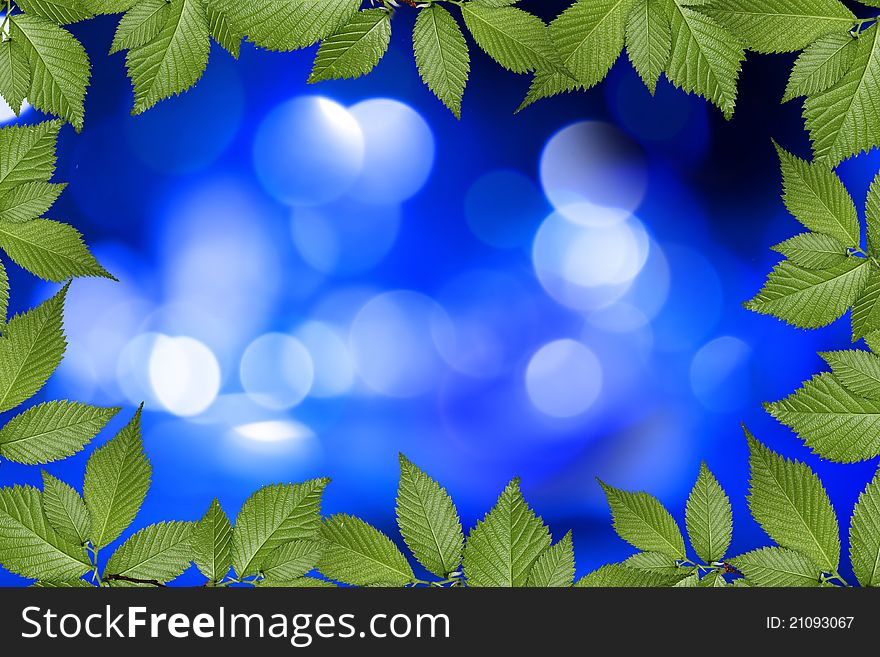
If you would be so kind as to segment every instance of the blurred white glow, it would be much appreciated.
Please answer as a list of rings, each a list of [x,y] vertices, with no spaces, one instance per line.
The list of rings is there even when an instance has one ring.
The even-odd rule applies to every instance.
[[[353,185],[363,170],[365,154],[365,140],[360,125],[344,107],[329,99],[317,96],[297,97],[278,106],[262,121],[255,138],[253,156],[256,173],[267,192],[278,200],[289,205],[314,205],[329,202],[345,194]]]
[[[596,356],[582,343],[569,339],[562,339],[550,343],[544,346],[535,353],[529,362],[526,373],[526,386],[529,397],[533,405],[544,414],[558,418],[566,418],[580,415],[589,409],[597,399],[602,389],[602,368]]]
[[[288,420],[271,420],[238,425],[234,430],[238,435],[249,440],[262,443],[275,443],[313,438],[314,434],[307,426],[300,423]]]
[[[314,380],[309,394],[315,397],[333,397],[343,395],[352,387],[354,379],[354,367],[348,347],[341,333],[332,325],[317,321],[308,321],[295,331],[295,337],[307,348],[314,366]]]
[[[0,124],[6,123],[14,120],[18,118],[10,106],[0,97]],[[22,105],[20,113],[22,117],[32,106],[26,101]]]
[[[149,360],[149,373],[152,389],[159,402],[170,412],[179,416],[194,416],[206,410],[216,398],[220,388],[220,369],[216,358],[209,348],[202,343],[190,337],[172,337],[161,335],[155,338]]]
[[[696,353],[692,361],[690,371],[690,382],[693,393],[707,409],[717,412],[731,412],[739,409],[747,402],[751,391],[751,384],[748,366],[752,353],[751,346],[738,338],[730,336],[723,336],[707,343]]]
[[[143,402],[148,409],[162,408],[154,393],[150,378],[149,364],[154,345],[161,334],[153,332],[138,334],[130,340],[122,350],[117,361],[116,377],[118,387],[131,404],[139,404]]]
[[[319,207],[304,207],[293,209],[291,226],[294,243],[303,260],[316,270],[325,274],[350,275],[363,273],[379,263],[390,251],[397,237],[401,218],[400,207],[395,205],[369,205],[347,198]]]
[[[593,310],[607,306],[620,298],[645,265],[650,249],[650,240],[639,220],[617,210],[598,208],[587,203],[566,207],[567,213],[556,212],[546,219],[535,237],[532,256],[535,272],[542,285],[551,296],[564,305],[579,310]],[[580,217],[582,221],[574,221],[571,217]]]
[[[573,124],[556,133],[547,144],[541,158],[540,175],[545,194],[557,209],[562,210],[573,204],[585,202],[632,211],[636,210],[642,202],[647,184],[647,176],[642,154],[633,142],[612,124],[590,121]]]
[[[448,316],[439,304],[423,294],[411,291],[400,290],[377,295],[362,307],[351,326],[349,341],[357,373],[370,389],[381,394],[394,397],[412,397],[425,393],[435,386],[445,366],[437,349],[435,340],[449,339],[452,329]]]
[[[241,359],[240,376],[243,388],[258,405],[274,409],[285,409],[298,405],[308,395],[314,381],[314,366],[310,353],[302,343],[291,335],[279,333],[269,333],[259,337],[248,346]]]
[[[648,325],[650,320],[642,310],[630,303],[622,301],[594,312],[588,316],[588,322],[593,326],[607,332],[614,333],[627,333],[639,330]]]
[[[364,138],[365,150],[364,164],[360,177],[350,193],[356,198],[366,202],[386,205],[404,201],[415,195],[424,185],[430,176],[435,156],[435,142],[431,129],[419,113],[406,104],[390,99],[381,98],[363,101],[350,107],[349,111],[360,126]]]

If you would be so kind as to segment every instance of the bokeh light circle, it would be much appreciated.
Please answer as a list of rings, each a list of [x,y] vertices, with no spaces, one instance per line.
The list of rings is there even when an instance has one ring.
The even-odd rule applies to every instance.
[[[220,388],[221,378],[220,368],[216,358],[209,348],[197,340],[187,336],[175,337],[160,334],[153,343],[149,361],[149,373],[151,385],[156,398],[169,412],[179,416],[195,416],[206,410],[216,398]]]
[[[541,157],[540,176],[544,192],[555,207],[561,210],[573,204],[587,202],[602,206],[615,207],[634,212],[643,200],[647,185],[647,175],[643,155],[636,145],[622,132],[613,125],[604,122],[588,121],[574,124],[563,129],[554,135],[547,144]]]
[[[639,220],[619,210],[580,204],[566,207],[565,212],[555,212],[545,220],[535,237],[532,253],[533,264],[537,277],[548,294],[564,305],[577,310],[595,310],[611,304],[622,296],[645,265],[650,251],[650,239]]]
[[[293,336],[281,333],[268,333],[259,337],[249,345],[242,356],[240,366],[240,377],[243,388],[256,403],[264,407],[278,410],[290,408],[302,402],[311,390],[314,378],[314,365],[311,355],[304,345]]]
[[[499,170],[485,174],[470,187],[465,198],[465,215],[469,228],[482,242],[497,248],[513,248],[528,243],[541,220],[547,215],[548,203],[534,182],[522,173],[511,170]]]
[[[295,332],[295,337],[303,344],[310,354],[314,367],[314,379],[309,395],[316,397],[335,397],[343,395],[349,391],[354,382],[354,367],[351,356],[343,334],[333,326],[327,323],[313,320],[301,325]]]
[[[704,407],[715,412],[731,412],[739,410],[749,401],[751,392],[751,378],[749,368],[752,351],[751,347],[739,338],[728,336],[722,336],[707,343],[695,355],[691,363],[690,374],[690,385],[694,394]]]
[[[363,101],[350,107],[349,111],[359,125],[363,135],[365,150],[364,166],[357,182],[350,192],[353,197],[365,202],[385,205],[403,202],[413,196],[424,186],[431,174],[435,157],[435,142],[433,132],[421,115],[408,105],[392,99],[380,98]]]
[[[349,342],[358,375],[371,390],[384,395],[394,397],[413,397],[426,393],[434,387],[446,366],[435,344],[450,339],[452,328],[448,317],[440,305],[429,297],[414,291],[398,290],[380,294],[371,299],[360,309],[351,326]]]
[[[602,388],[602,368],[596,356],[582,343],[569,339],[562,339],[544,345],[533,355],[528,365],[525,378],[528,395],[531,402],[541,412],[554,418],[568,418],[582,414],[590,408],[600,395]]]
[[[302,207],[293,209],[291,227],[294,244],[305,262],[320,273],[344,276],[364,273],[377,264],[388,254],[395,242],[400,227],[401,215],[399,205],[370,205],[348,198],[344,198],[320,207]]]
[[[351,188],[362,172],[365,155],[364,135],[357,121],[344,107],[326,97],[299,97],[278,106],[264,119],[257,132],[254,142],[253,154],[256,173],[267,192],[279,201],[289,205],[315,205],[331,201],[343,195]]]

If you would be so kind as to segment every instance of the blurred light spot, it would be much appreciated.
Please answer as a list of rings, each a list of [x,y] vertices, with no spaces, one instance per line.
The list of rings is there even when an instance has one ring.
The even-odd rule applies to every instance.
[[[358,375],[373,390],[381,394],[394,397],[412,397],[425,393],[437,384],[444,366],[435,343],[436,339],[443,341],[449,339],[451,325],[445,312],[435,301],[420,293],[409,291],[393,291],[376,296],[363,306],[351,326],[349,341]]]
[[[731,412],[741,409],[749,400],[751,391],[749,365],[752,352],[748,344],[737,338],[729,336],[723,336],[704,345],[693,358],[690,370],[690,383],[694,394],[707,409],[717,412]]]
[[[552,417],[564,418],[580,415],[591,407],[598,397],[602,388],[602,368],[596,356],[583,344],[570,339],[563,339],[545,345],[535,353],[528,365],[526,373],[526,385],[529,397],[533,405],[541,412]]]
[[[350,189],[362,172],[365,155],[364,136],[358,123],[344,107],[327,98],[313,96],[296,98],[276,107],[263,121],[258,130],[254,143],[254,163],[256,172],[267,192],[281,202],[291,205],[314,205],[328,202],[340,197]]]
[[[316,397],[333,397],[345,394],[352,386],[354,378],[354,368],[347,344],[341,334],[332,326],[326,323],[317,321],[309,321],[298,328],[295,332],[295,336],[307,348],[314,366],[314,380],[309,394]]]
[[[350,193],[356,198],[365,202],[385,205],[402,202],[414,196],[426,183],[433,167],[435,152],[434,136],[430,128],[421,115],[409,106],[394,100],[381,98],[363,101],[348,108],[351,114],[359,124],[364,137],[365,153],[364,165],[360,177]]]
[[[132,151],[146,165],[157,171],[179,174],[192,172],[205,168],[217,159],[231,144],[241,126],[244,110],[244,95],[237,67],[224,58],[217,58],[194,88],[181,95],[172,103],[161,103],[150,111],[125,122],[125,131]]]
[[[594,312],[588,316],[588,320],[591,325],[607,332],[616,333],[627,333],[637,331],[648,325],[650,320],[639,308],[629,303],[622,301]]]
[[[220,386],[220,369],[215,356],[204,344],[190,337],[172,337],[161,335],[155,341],[150,355],[149,370],[151,384],[158,401],[171,413],[181,416],[196,416],[208,408],[217,396]]]
[[[497,248],[512,248],[528,243],[537,226],[548,211],[547,202],[533,181],[521,173],[510,170],[500,170],[483,175],[470,188],[465,198],[465,216],[470,229],[484,243]]]
[[[642,154],[629,138],[613,125],[600,122],[580,122],[563,129],[553,136],[545,148],[541,159],[540,172],[544,192],[555,207],[561,210],[573,204],[585,202],[632,211],[638,208],[644,196],[647,184],[647,176]]]
[[[264,421],[240,425],[235,428],[235,432],[246,439],[263,443],[275,443],[293,440],[313,438],[314,434],[308,427],[300,423],[287,420],[288,421]]]
[[[240,376],[244,390],[253,398],[256,403],[267,408],[278,409],[290,408],[298,404],[309,394],[314,378],[314,364],[308,351],[299,340],[289,335],[278,333],[270,333],[259,337],[248,346],[241,359]]]
[[[303,207],[294,209],[292,216],[292,231],[294,243],[304,261],[316,270],[325,274],[350,275],[363,273],[379,263],[390,251],[397,237],[400,224],[400,210],[398,206],[376,206],[368,205],[346,198],[320,207]]]
[[[0,97],[0,124],[10,122],[18,119],[15,113],[4,99]],[[20,116],[24,116],[27,111],[32,107],[26,100],[22,105],[20,113]],[[2,20],[1,16],[0,20]]]
[[[670,286],[670,271],[668,261],[660,244],[652,240],[646,262],[639,275],[633,282],[622,299],[636,308],[648,319],[653,319],[660,313],[668,299]]]
[[[650,247],[650,240],[638,219],[620,211],[582,204],[578,206],[570,206],[565,214],[558,212],[549,216],[538,231],[533,246],[533,264],[539,280],[547,292],[563,305],[580,310],[591,310],[605,307],[620,298],[646,263]],[[581,217],[582,221],[573,221],[571,217]]]
[[[151,332],[138,335],[131,339],[122,350],[117,361],[117,385],[129,402],[133,404],[145,403],[147,409],[161,408],[161,404],[154,394],[150,378],[150,358],[157,340],[162,336],[158,333]]]
[[[437,346],[446,361],[459,372],[477,378],[493,378],[512,368],[518,360],[523,350],[527,348],[540,321],[531,293],[515,278],[504,271],[476,270],[466,272],[449,282],[439,293],[438,301],[446,310],[452,322],[454,338],[438,340]]]

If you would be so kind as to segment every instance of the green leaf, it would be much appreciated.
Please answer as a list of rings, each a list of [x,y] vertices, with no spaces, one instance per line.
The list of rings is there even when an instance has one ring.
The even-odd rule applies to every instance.
[[[327,542],[326,549],[319,563],[318,569],[325,577],[347,584],[358,586],[403,586],[411,582],[414,577],[412,570],[405,557],[393,542],[384,534],[358,518],[342,514],[337,514],[326,520],[322,529],[322,536]]]
[[[48,580],[71,580],[79,578],[90,569],[85,547],[71,544],[63,540],[49,524],[43,511],[40,491],[32,487],[0,488],[0,562],[9,571],[30,578]]]
[[[751,479],[748,501],[750,509],[755,519],[775,542],[782,547],[802,553],[827,572],[832,573],[837,571],[840,553],[839,529],[836,516],[823,486],[811,469],[801,462],[788,460],[776,454],[757,441],[749,432],[745,430],[750,450]]]
[[[868,277],[868,282],[864,290],[852,307],[852,338],[854,342],[861,338],[865,338],[870,334],[880,329],[880,272],[872,268]]]
[[[670,582],[669,578],[657,573],[634,568],[621,564],[609,564],[583,577],[574,584],[575,587],[618,588],[653,588],[669,586]]]
[[[868,192],[866,206],[867,233],[868,235],[867,244],[869,254],[873,256],[880,256],[880,172],[878,172],[871,184]]]
[[[749,584],[758,587],[817,587],[820,582],[820,569],[810,558],[798,552],[783,548],[772,547],[755,550],[730,560],[730,564],[742,572]]]
[[[493,59],[503,67],[516,73],[525,73],[543,69],[550,70],[557,66],[558,58],[547,27],[541,19],[522,10],[512,7],[504,7],[496,8],[483,6],[470,2],[461,5],[462,14],[466,25],[477,44]]]
[[[571,532],[569,531],[560,541],[543,552],[535,562],[528,577],[527,586],[532,587],[548,588],[563,587],[572,587],[575,575],[575,558]]]
[[[615,530],[621,538],[640,550],[662,553],[674,559],[682,559],[686,558],[684,540],[676,521],[656,498],[644,492],[631,493],[608,485],[599,481],[605,493],[613,516]]]
[[[766,410],[780,422],[795,431],[813,452],[829,460],[848,463],[872,458],[880,453],[880,402],[856,396],[849,392],[832,374],[825,373],[815,377],[786,399],[766,405]]]
[[[667,0],[671,15],[672,49],[667,71],[667,76],[671,83],[685,91],[702,96],[720,108],[726,118],[731,118],[734,112],[737,94],[737,82],[745,54],[741,43],[736,37],[711,18],[687,6],[683,0]]]
[[[858,41],[847,32],[828,34],[819,38],[800,54],[793,67],[782,102],[787,102],[797,97],[815,95],[826,90],[841,80],[852,65]]]
[[[634,0],[598,0],[594,2],[577,2],[560,14],[548,27],[552,46],[558,53],[561,65],[556,64],[555,60],[541,64],[528,93],[519,110],[523,109],[538,100],[577,89],[589,88],[601,82],[620,55],[626,38],[627,22]],[[637,40],[645,35],[637,35]]]
[[[389,14],[383,9],[370,9],[358,13],[337,32],[323,41],[318,51],[309,79],[310,83],[333,79],[354,79],[369,73],[381,60],[389,46],[391,37],[391,24]]]
[[[728,497],[705,463],[702,463],[697,481],[688,499],[686,510],[686,525],[689,537],[698,556],[708,565],[721,561],[726,553],[731,541],[733,520],[730,502]]]
[[[194,522],[163,522],[145,527],[126,540],[113,554],[108,561],[105,570],[104,579],[112,579],[107,576],[120,576],[166,583],[176,578],[186,570],[191,560],[191,540]]]
[[[80,0],[80,4],[87,9],[93,14],[98,15],[115,14],[122,13],[130,9],[139,0]]]
[[[827,269],[843,265],[849,256],[847,249],[843,244],[835,238],[818,233],[803,233],[772,247],[772,250],[779,252],[799,267],[810,269]]]
[[[322,540],[296,540],[282,545],[269,556],[264,563],[262,570],[263,575],[269,579],[279,581],[292,581],[300,578],[310,571],[316,568],[327,547],[326,543]]]
[[[280,588],[337,588],[336,584],[313,577],[302,577],[292,580],[263,579],[256,582],[255,586],[259,587]]]
[[[456,21],[448,11],[439,5],[432,5],[419,12],[413,31],[413,44],[416,63],[422,79],[435,95],[452,111],[456,118],[460,118],[462,98],[466,87],[470,69],[470,57],[467,43]]]
[[[850,556],[854,572],[860,584],[864,587],[875,587],[880,586],[880,477],[876,476],[861,494],[855,506],[850,528]]]
[[[832,369],[835,379],[853,394],[880,402],[880,357],[869,352],[858,350],[827,352],[819,354],[828,364]]]
[[[361,0],[262,0],[258,2],[241,2],[237,0],[213,0],[212,4],[219,11],[223,13],[236,33],[248,35],[249,40],[261,47],[272,50],[291,51],[307,47],[334,34],[354,16],[361,4]]]
[[[830,167],[823,163],[809,163],[790,154],[777,145],[784,185],[784,201],[789,212],[809,230],[836,238],[847,247],[858,248],[861,242],[861,230],[855,206],[852,199],[840,179]]]
[[[80,0],[14,0],[19,8],[27,13],[42,17],[59,24],[69,24],[90,18],[95,14]]]
[[[808,98],[804,106],[804,115],[813,145],[816,158],[823,158],[835,164],[863,151],[868,151],[877,145],[880,134],[880,110],[875,102],[880,92],[880,42],[877,38],[878,31],[876,24],[861,33],[856,44],[852,63],[847,73],[833,86]]]
[[[66,458],[82,450],[120,410],[119,408],[103,408],[70,401],[50,401],[32,407],[11,419],[0,430],[0,456],[14,462],[29,464],[42,464]]]
[[[31,587],[36,588],[96,588],[94,585],[82,579],[70,579],[68,580],[61,580],[37,581],[32,584]]]
[[[166,0],[140,0],[119,21],[110,50],[110,54],[125,50],[144,46],[158,36],[168,21],[172,11],[172,4]]]
[[[672,587],[679,588],[688,588],[699,587],[701,582],[700,577],[698,572],[694,572],[687,576],[672,584]]]
[[[56,158],[56,141],[61,124],[57,121],[45,121],[32,126],[13,126],[0,129],[0,198],[4,198],[17,186],[32,182],[48,182],[55,172]]]
[[[761,314],[771,315],[799,328],[818,328],[830,324],[839,318],[855,303],[866,287],[871,266],[868,260],[860,258],[850,258],[845,262],[832,268],[821,270],[810,270],[801,268],[786,261],[779,263],[770,274],[766,283],[757,296],[744,304],[745,308]]]
[[[8,314],[9,292],[9,280],[7,272],[3,263],[0,260],[0,335],[4,331]]]
[[[257,491],[246,501],[238,515],[233,533],[231,548],[234,568],[240,578],[255,574],[259,571],[267,557],[283,544],[295,540],[315,538],[321,526],[320,511],[321,497],[329,479],[315,479],[300,484],[267,486]]]
[[[29,91],[31,83],[31,74],[27,51],[17,39],[0,40],[0,94],[15,114],[19,116],[23,102]]]
[[[639,0],[630,12],[626,26],[626,47],[629,58],[637,72],[653,96],[660,76],[665,71],[672,48],[672,35],[669,14],[663,0]]]
[[[695,568],[690,566],[682,566],[674,559],[665,554],[657,552],[638,552],[625,560],[622,565],[659,574],[671,580],[680,580],[688,577],[697,572]]]
[[[39,391],[61,362],[66,346],[62,325],[63,305],[67,290],[67,286],[36,308],[13,318],[7,324],[0,340],[0,412],[8,411],[31,397]]]
[[[191,540],[193,560],[203,575],[213,582],[219,581],[227,574],[232,564],[231,549],[231,542],[233,529],[228,518],[216,498],[211,504],[206,514],[194,528]]]
[[[142,505],[150,484],[151,467],[144,453],[140,425],[142,409],[139,408],[128,425],[119,432],[115,438],[94,452],[87,462],[84,484],[84,500],[92,516],[91,542],[97,548],[102,548],[117,538],[131,523]]]
[[[169,15],[162,29],[154,39],[145,45],[129,50],[126,59],[127,68],[134,87],[135,97],[133,113],[139,114],[152,107],[160,101],[189,89],[201,78],[207,66],[210,48],[209,30],[203,0],[172,0]]]
[[[405,542],[416,558],[425,568],[434,574],[444,578],[457,571],[461,563],[464,539],[458,513],[447,491],[401,454],[400,459],[400,476],[396,509],[398,525]]]
[[[710,0],[699,8],[744,40],[747,47],[758,52],[768,53],[800,51],[818,38],[833,32],[846,33],[855,26],[856,17],[838,0]]]
[[[54,203],[67,184],[54,184],[43,182],[30,182],[16,186],[8,193],[0,197],[0,224],[25,222],[37,218],[48,210]]]
[[[213,4],[206,5],[206,16],[211,37],[223,48],[229,52],[236,60],[240,54],[241,42],[243,38],[242,34],[233,29],[228,20],[225,13],[221,11]]]
[[[541,518],[536,516],[523,498],[518,479],[513,479],[501,494],[496,505],[471,532],[466,542],[463,562],[465,576],[470,587],[522,587],[526,585],[532,566],[538,558],[551,544],[551,535]]]
[[[44,487],[42,498],[44,512],[49,523],[52,527],[65,541],[78,545],[83,545],[87,542],[91,526],[91,517],[80,494],[70,486],[44,471],[42,474]]]
[[[714,571],[709,573],[700,580],[698,586],[706,588],[720,588],[728,586],[723,574],[717,571]]]
[[[32,77],[31,85],[27,97],[32,106],[40,110],[60,117],[71,123],[78,130],[82,130],[84,118],[84,99],[90,76],[90,65],[84,48],[70,33],[45,19],[27,14],[16,14],[10,18],[10,33],[13,39],[19,39],[27,51]]]
[[[112,277],[96,260],[82,240],[82,235],[70,225],[46,219],[36,219],[23,223],[0,222],[0,246],[12,260],[38,277],[49,281],[60,282],[72,277]]]

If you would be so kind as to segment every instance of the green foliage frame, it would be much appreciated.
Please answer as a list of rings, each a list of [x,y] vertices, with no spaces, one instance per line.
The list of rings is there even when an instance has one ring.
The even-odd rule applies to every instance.
[[[110,52],[125,51],[137,114],[197,83],[208,64],[211,38],[237,58],[243,38],[269,50],[288,51],[319,44],[309,82],[364,76],[378,64],[390,44],[392,19],[400,4],[418,12],[413,33],[414,59],[423,81],[457,118],[470,74],[470,39],[504,69],[533,78],[520,110],[545,97],[590,88],[601,82],[624,51],[652,94],[662,74],[681,90],[703,96],[730,118],[734,113],[740,69],[746,53],[800,52],[782,100],[804,97],[804,119],[813,144],[814,161],[800,160],[778,147],[787,209],[807,230],[772,248],[785,257],[747,308],[807,329],[829,325],[851,309],[853,343],[864,339],[869,348],[822,354],[832,371],[819,374],[788,398],[765,406],[770,414],[789,427],[820,457],[845,464],[880,456],[880,174],[870,188],[864,222],[834,169],[841,161],[880,146],[880,16],[859,18],[839,0],[577,0],[548,25],[510,0],[143,0],[3,0],[6,11],[0,23],[0,95],[16,110],[25,100],[58,120],[0,130],[0,248],[8,258],[40,278],[65,285],[42,305],[7,320],[10,282],[0,260],[0,413],[13,410],[37,394],[64,355],[63,309],[70,278],[111,275],[96,261],[73,226],[43,218],[65,186],[54,182],[56,136],[65,122],[81,130],[90,69],[86,51],[63,25],[105,14],[122,14]],[[97,555],[129,529],[147,494],[152,471],[142,446],[139,409],[127,426],[88,458],[82,492],[44,472],[42,490],[25,485],[0,489],[0,565],[43,586],[166,586],[194,562],[210,586],[487,586],[850,586],[840,574],[841,546],[838,517],[819,478],[807,465],[779,457],[745,430],[750,452],[750,511],[776,545],[728,558],[733,522],[729,497],[704,463],[686,505],[686,535],[654,496],[621,490],[602,482],[617,533],[639,551],[622,563],[608,565],[576,581],[571,532],[555,543],[543,521],[530,509],[514,479],[501,494],[495,507],[465,536],[454,504],[442,486],[401,455],[397,510],[399,531],[411,554],[434,578],[417,579],[408,558],[391,539],[358,518],[341,514],[323,519],[320,506],[327,479],[261,488],[246,500],[233,525],[216,500],[198,522],[163,522],[140,529],[117,547],[102,568]],[[46,464],[82,451],[120,410],[52,400],[23,410],[0,428],[0,458],[30,465]],[[880,476],[862,492],[849,522],[849,557],[859,586],[880,586]],[[880,8],[880,0],[862,0],[863,5]]]

